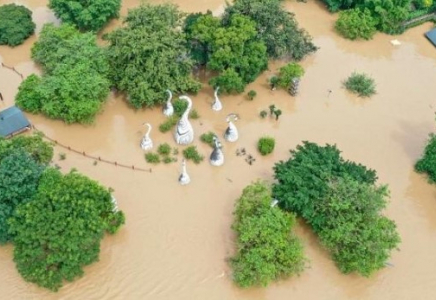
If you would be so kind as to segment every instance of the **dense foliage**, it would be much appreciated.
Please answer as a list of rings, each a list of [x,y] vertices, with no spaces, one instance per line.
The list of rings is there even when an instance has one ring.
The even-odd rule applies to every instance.
[[[376,85],[374,79],[363,73],[355,73],[355,72],[343,83],[346,89],[351,92],[356,94],[360,97],[369,97],[375,94],[376,92]]]
[[[415,170],[420,173],[426,173],[428,176],[430,182],[435,183],[436,183],[436,136],[435,134],[431,134],[428,141],[424,151],[423,157],[419,159],[415,165]]]
[[[43,28],[39,39],[32,49],[32,58],[41,65],[45,73],[41,78],[35,75],[29,76],[20,86],[16,99],[17,105],[24,109],[33,113],[41,112],[50,118],[63,120],[67,123],[91,123],[109,94],[110,83],[108,79],[109,67],[105,50],[97,46],[95,36],[90,33],[82,34],[69,24],[56,27],[52,24],[47,24]]]
[[[273,187],[274,197],[280,200],[279,205],[286,210],[292,211],[307,221],[320,238],[322,243],[330,252],[341,271],[345,273],[356,272],[367,276],[384,267],[391,251],[396,248],[399,243],[400,239],[395,229],[395,224],[380,214],[380,210],[386,206],[387,186],[377,187],[375,183],[377,178],[375,171],[368,169],[364,166],[344,159],[340,156],[340,152],[335,146],[327,145],[323,147],[308,141],[291,151],[291,158],[287,161],[277,163],[274,168],[276,178],[278,182]]]
[[[32,12],[24,6],[13,4],[8,4],[0,6],[0,45],[4,45],[15,46],[22,44],[29,36],[33,34],[36,26],[32,20]]]
[[[257,147],[259,152],[264,156],[268,154],[272,153],[275,147],[275,138],[266,136],[261,138],[258,141]]]
[[[356,8],[340,12],[339,17],[335,24],[335,28],[340,34],[346,38],[353,40],[358,39],[371,40],[376,31],[377,22],[372,16],[369,10],[366,8],[363,10]]]
[[[41,135],[36,134],[31,136],[16,136],[10,139],[6,139],[0,138],[0,161],[10,155],[18,152],[23,151],[30,155],[37,163],[46,165],[52,160],[53,156],[53,147],[48,143],[43,140]]]
[[[23,149],[16,149],[5,157],[0,160],[0,245],[8,242],[13,238],[9,233],[8,219],[14,215],[16,207],[21,203],[25,203],[31,200],[36,191],[41,174],[44,169],[44,166],[38,163]]]
[[[155,5],[143,5],[137,8],[130,10],[124,22],[125,26],[116,30],[105,36],[110,43],[108,51],[111,67],[111,78],[118,89],[127,93],[129,103],[136,108],[161,104],[165,101],[166,97],[165,89],[169,89],[175,93],[197,92],[202,85],[191,77],[191,71],[194,64],[187,54],[185,34],[179,30],[184,16],[175,5],[169,4]]]
[[[260,73],[266,69],[268,64],[265,44],[256,40],[256,23],[247,17],[236,14],[231,17],[227,25],[223,26],[218,18],[214,17],[210,13],[196,17],[195,21],[190,21],[189,26],[185,24],[185,30],[187,33],[194,52],[193,57],[199,57],[199,63],[207,62],[207,68],[211,70],[219,72],[219,75],[210,81],[212,86],[219,86],[222,92],[242,92],[247,84],[255,80]]]
[[[266,45],[268,56],[272,58],[286,57],[297,60],[300,60],[317,49],[313,43],[311,38],[305,30],[299,28],[293,14],[285,10],[282,6],[282,0],[235,0],[232,5],[227,6],[223,18],[223,24],[229,24],[234,15],[243,15],[248,17],[255,22],[257,37]]]
[[[289,88],[291,83],[294,78],[301,78],[304,74],[304,70],[299,64],[295,63],[290,63],[280,68],[277,83],[280,87],[285,88]]]
[[[83,274],[83,267],[97,261],[100,249],[100,242],[105,232],[114,233],[124,222],[124,216],[122,212],[115,212],[109,191],[101,186],[96,182],[74,172],[63,176],[57,169],[48,168],[41,177],[37,192],[32,201],[22,204],[17,207],[15,216],[9,221],[10,233],[14,235],[14,258],[19,272],[26,280],[55,291],[62,286],[64,280],[71,281]]]
[[[90,1],[86,0],[50,0],[48,6],[48,7],[52,9],[57,17],[66,23],[72,24],[81,30],[90,30],[97,31],[101,29],[111,18],[118,17],[121,6],[121,0],[94,0]]]
[[[234,213],[235,218],[232,227],[237,236],[236,245],[237,250],[236,254],[231,260],[234,281],[241,287],[258,286],[266,286],[272,281],[288,277],[303,272],[305,265],[305,261],[302,244],[293,233],[292,229],[295,223],[295,216],[290,213],[284,212],[277,207],[271,207],[272,200],[271,191],[265,183],[257,182],[246,187],[241,196],[237,201]]]

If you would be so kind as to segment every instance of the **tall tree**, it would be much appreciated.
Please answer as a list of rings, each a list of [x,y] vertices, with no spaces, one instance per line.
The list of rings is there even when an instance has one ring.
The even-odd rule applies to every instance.
[[[64,22],[75,25],[81,30],[87,30],[98,31],[111,19],[119,16],[119,11],[121,7],[121,0],[91,0],[93,1],[85,0],[50,0],[48,6],[54,11],[56,16]]]
[[[178,28],[182,26],[182,14],[175,5],[169,4],[155,5],[143,5],[138,8],[130,10],[124,22],[125,26],[115,30],[104,37],[111,43],[108,50],[112,71],[111,76],[114,83],[118,89],[127,93],[129,103],[136,108],[161,104],[166,100],[165,90],[169,89],[176,93],[197,92],[201,87],[200,83],[193,79],[191,75],[193,62],[189,56],[186,46],[185,34]]]
[[[36,26],[32,19],[32,12],[27,8],[23,6],[14,4],[8,4],[0,6],[0,45],[4,45],[15,46],[22,44],[29,36],[33,34]]]
[[[36,134],[29,136],[16,136],[10,139],[6,139],[0,138],[0,161],[6,157],[14,153],[21,151],[25,152],[31,156],[33,160],[40,164],[46,165],[52,160],[53,156],[53,147],[48,143],[43,140],[41,134]]]
[[[14,258],[18,271],[25,279],[38,285],[55,291],[62,286],[64,280],[71,281],[83,274],[83,267],[98,260],[100,249],[100,243],[106,231],[112,233],[116,232],[124,222],[124,214],[120,211],[116,211],[111,199],[110,191],[84,176],[74,172],[63,176],[57,169],[50,168],[45,171],[41,177],[37,192],[32,201],[19,205],[13,218],[9,221],[10,233],[14,235]]]

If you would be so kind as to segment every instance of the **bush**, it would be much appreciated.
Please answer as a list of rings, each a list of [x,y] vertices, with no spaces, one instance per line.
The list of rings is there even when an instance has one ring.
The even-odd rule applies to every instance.
[[[203,161],[204,157],[205,156],[200,155],[198,151],[197,150],[196,146],[190,146],[183,150],[183,155],[186,160],[191,160],[196,164],[198,164]]]
[[[343,84],[347,90],[355,94],[358,94],[359,97],[369,97],[375,94],[376,92],[376,87],[374,79],[363,73],[356,73],[354,72]]]
[[[255,98],[257,94],[256,91],[252,90],[250,90],[247,95],[249,100],[251,101]]]
[[[165,122],[159,125],[159,131],[163,133],[167,132],[173,128],[177,123],[179,119],[176,115],[171,115],[173,116],[168,117]]]
[[[365,166],[344,160],[336,146],[327,145],[323,147],[313,143],[306,142],[291,151],[291,158],[287,161],[277,163],[274,168],[276,183],[273,187],[273,196],[280,200],[279,204],[284,209],[294,212],[308,223],[319,237],[323,245],[328,249],[339,268],[343,273],[357,272],[364,276],[368,276],[385,266],[391,251],[396,248],[400,241],[394,222],[380,215],[380,211],[386,206],[388,193],[387,185],[379,187],[374,184],[377,179],[375,171],[367,169]]]
[[[160,163],[160,158],[158,154],[150,152],[149,152],[145,154],[145,160],[149,163],[156,164]]]
[[[299,64],[295,63],[290,63],[280,68],[279,72],[278,81],[278,85],[283,88],[289,88],[290,85],[292,81],[292,79],[297,78],[301,78],[304,74],[304,70]]]
[[[266,110],[262,110],[259,114],[259,116],[263,119],[267,117],[268,113]]]
[[[209,145],[210,145],[213,149],[215,145],[214,142],[214,137],[216,136],[213,132],[209,131],[208,133],[204,133],[200,136],[200,140],[205,143]]]
[[[303,246],[297,237],[293,234],[292,230],[296,222],[294,214],[283,212],[277,207],[270,207],[272,200],[270,188],[264,183],[256,182],[246,187],[241,196],[235,203],[234,220],[232,227],[236,234],[236,246],[237,252],[235,256],[231,258],[230,263],[233,270],[233,279],[240,287],[259,286],[265,286],[272,281],[283,279],[302,272],[306,263],[303,253]]]
[[[173,102],[174,114],[180,118],[186,110],[188,106],[188,102],[185,101],[181,99],[177,99]]]
[[[15,46],[22,44],[29,36],[33,34],[36,26],[32,20],[32,12],[24,6],[12,4],[8,4],[0,6],[0,45],[4,45]]]
[[[171,153],[171,147],[168,143],[164,143],[164,144],[159,145],[157,151],[160,155],[167,156]]]
[[[121,0],[102,0],[94,1],[72,0],[50,0],[48,5],[54,12],[57,18],[61,19],[63,22],[75,25],[81,30],[86,30],[99,31],[111,18],[118,17],[121,6]]]
[[[192,109],[190,112],[188,117],[191,119],[199,119],[200,117],[200,116],[197,110],[196,109]]]
[[[351,40],[360,39],[371,40],[376,31],[377,22],[372,16],[370,11],[366,8],[362,10],[357,8],[344,11],[339,13],[339,17],[335,24],[335,29],[344,37]]]
[[[173,157],[173,158],[169,156],[165,156],[162,160],[164,164],[168,164],[174,162],[178,161],[177,160],[177,159]]]
[[[51,144],[43,140],[41,134],[35,134],[30,136],[16,136],[10,139],[6,139],[0,138],[0,161],[9,155],[21,151],[25,152],[31,156],[33,160],[40,164],[46,165],[52,160],[53,156],[53,148]]]
[[[415,166],[415,170],[420,173],[426,173],[428,176],[429,181],[433,183],[436,183],[436,136],[435,134],[431,134],[425,148],[423,156],[416,162]]]
[[[263,137],[259,139],[257,147],[259,152],[264,156],[273,152],[275,145],[275,139],[272,137]]]

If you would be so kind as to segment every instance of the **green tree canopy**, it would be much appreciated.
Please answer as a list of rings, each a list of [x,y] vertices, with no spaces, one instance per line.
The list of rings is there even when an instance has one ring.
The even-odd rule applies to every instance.
[[[223,18],[224,25],[231,23],[233,15],[243,15],[250,18],[255,24],[257,34],[257,38],[261,40],[266,45],[268,54],[271,58],[288,57],[296,60],[300,60],[317,49],[308,33],[304,30],[298,27],[298,23],[295,19],[293,14],[285,10],[282,5],[282,0],[235,0],[233,5],[227,6]]]
[[[346,10],[339,13],[339,17],[335,24],[335,28],[340,34],[346,38],[353,40],[357,39],[361,39],[370,40],[376,32],[376,28],[377,22],[372,16],[368,8],[362,9],[355,8],[355,9]]]
[[[287,161],[277,163],[274,168],[275,178],[279,181],[273,187],[273,194],[279,201],[280,206],[295,213],[305,219],[319,236],[323,244],[330,252],[342,273],[357,272],[367,277],[380,268],[384,267],[392,249],[396,248],[400,241],[394,222],[380,215],[380,211],[386,206],[388,191],[386,186],[377,187],[375,183],[377,178],[375,171],[369,170],[364,166],[344,159],[340,156],[340,152],[335,146],[327,145],[323,147],[313,143],[305,142],[291,152],[291,158]]]
[[[235,218],[232,227],[237,236],[236,246],[238,251],[231,261],[231,265],[233,269],[233,279],[240,287],[259,286],[264,286],[273,281],[301,273],[304,269],[306,261],[303,254],[303,247],[301,243],[291,230],[295,224],[295,215],[284,212],[277,207],[271,207],[271,190],[265,183],[257,182],[246,187],[241,196],[237,201],[234,213]]]
[[[14,235],[14,258],[18,271],[25,279],[38,285],[55,291],[62,286],[64,280],[71,281],[83,274],[83,267],[98,260],[100,245],[105,231],[113,233],[124,223],[124,216],[121,211],[115,212],[115,207],[111,200],[110,191],[84,176],[72,171],[64,176],[57,169],[49,168],[41,175],[37,193],[32,201],[22,204],[17,207],[15,216],[9,220],[10,233]]]
[[[81,30],[88,30],[97,31],[101,29],[111,18],[118,17],[121,6],[121,0],[91,0],[93,1],[85,0],[50,0],[48,5],[55,13],[55,15],[65,23],[73,24]]]
[[[12,217],[18,204],[29,202],[35,194],[41,174],[45,167],[37,162],[23,149],[18,148],[7,156],[2,158],[0,161],[0,245],[10,241],[13,237],[8,232],[9,228],[8,219]]]
[[[426,173],[428,176],[430,182],[435,183],[436,183],[436,136],[435,134],[431,134],[427,143],[426,147],[425,147],[423,156],[419,159],[415,165],[415,170],[420,173]]]
[[[10,139],[6,139],[0,138],[0,162],[6,157],[14,153],[18,152],[23,151],[30,155],[37,163],[46,165],[52,160],[53,156],[53,147],[48,143],[43,140],[41,134],[35,134],[31,136],[16,136]]]
[[[29,36],[33,34],[36,26],[32,20],[32,12],[24,6],[12,4],[8,4],[0,6],[0,45],[4,45],[15,46],[22,44]]]
[[[278,81],[278,85],[283,88],[289,88],[289,87],[291,83],[294,78],[301,78],[304,74],[304,69],[299,64],[295,63],[290,63],[280,68],[279,73]]]
[[[109,70],[109,65],[106,51],[96,45],[96,37],[91,33],[82,34],[71,25],[63,25],[57,28],[52,24],[47,24],[43,28],[39,39],[32,49],[32,58],[41,65],[46,73],[40,78],[35,75],[31,75],[20,85],[16,100],[17,105],[24,109],[33,113],[41,112],[52,119],[61,119],[68,123],[91,123],[95,116],[100,110],[110,91]]]
[[[155,5],[143,5],[138,8],[130,10],[124,22],[125,26],[116,30],[105,36],[110,43],[108,51],[112,70],[111,75],[113,82],[118,89],[127,93],[129,102],[133,107],[138,108],[145,106],[151,106],[165,102],[166,97],[165,90],[169,89],[175,93],[197,92],[201,87],[200,83],[194,80],[191,75],[193,62],[188,55],[185,34],[178,28],[182,26],[182,14],[175,5],[170,4]]]

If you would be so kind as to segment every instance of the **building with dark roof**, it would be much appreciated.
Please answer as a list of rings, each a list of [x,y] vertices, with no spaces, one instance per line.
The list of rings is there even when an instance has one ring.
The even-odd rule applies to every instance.
[[[425,35],[430,42],[436,47],[436,28],[435,28],[432,30],[428,31]]]
[[[0,136],[5,138],[10,137],[23,131],[27,130],[31,128],[31,124],[21,110],[15,106],[6,109],[0,112]]]

